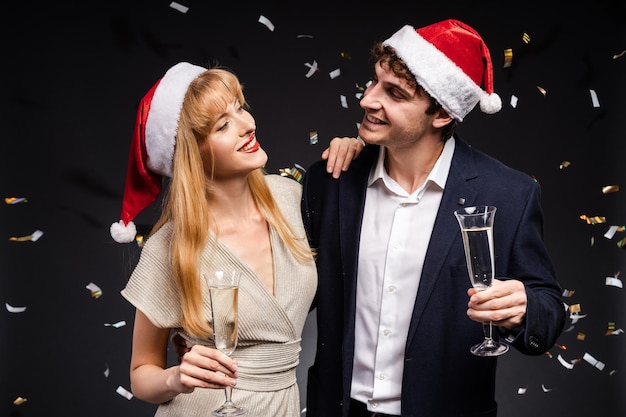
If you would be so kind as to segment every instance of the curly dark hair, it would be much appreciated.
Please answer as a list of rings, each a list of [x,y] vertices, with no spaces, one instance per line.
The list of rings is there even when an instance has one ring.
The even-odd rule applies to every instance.
[[[405,62],[398,56],[393,48],[385,45],[381,42],[377,42],[373,47],[371,51],[371,58],[374,63],[378,63],[391,69],[396,76],[407,81],[408,85],[416,90],[416,93],[421,96],[425,95],[429,98],[430,104],[425,113],[430,115],[434,114],[442,108],[441,104],[426,91],[417,81],[415,77],[409,69]],[[443,127],[442,132],[442,139],[446,140],[452,136],[456,130],[457,124],[457,120],[453,119],[450,123]]]

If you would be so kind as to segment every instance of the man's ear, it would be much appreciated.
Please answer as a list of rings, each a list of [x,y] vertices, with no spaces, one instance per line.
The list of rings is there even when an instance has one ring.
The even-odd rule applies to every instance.
[[[433,127],[438,128],[442,128],[448,124],[453,121],[453,119],[447,112],[447,111],[442,108],[440,108],[437,112],[434,119],[433,120]]]

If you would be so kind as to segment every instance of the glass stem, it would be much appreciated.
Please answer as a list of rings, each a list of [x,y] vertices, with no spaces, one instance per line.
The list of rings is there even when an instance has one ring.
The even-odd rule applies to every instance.
[[[232,397],[232,388],[233,387],[229,386],[225,388],[225,393],[226,399],[225,404],[229,404],[228,405],[232,404],[231,395]]]

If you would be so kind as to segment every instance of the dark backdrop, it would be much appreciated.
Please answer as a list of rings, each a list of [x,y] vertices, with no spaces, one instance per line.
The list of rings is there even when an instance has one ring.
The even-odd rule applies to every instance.
[[[475,110],[458,129],[463,139],[534,177],[542,184],[546,238],[563,288],[574,293],[564,301],[580,308],[580,320],[569,320],[557,346],[541,357],[524,357],[514,350],[500,359],[497,396],[503,416],[624,416],[626,412],[625,305],[624,289],[605,285],[605,277],[619,277],[626,265],[621,230],[611,238],[603,236],[611,227],[626,224],[624,191],[603,194],[602,187],[624,183],[624,133],[621,126],[626,114],[626,56],[614,57],[626,49],[626,7],[624,1],[528,2],[451,1],[434,3],[386,1],[368,5],[346,1],[323,5],[318,2],[236,2],[180,1],[190,9],[185,14],[169,7],[169,0],[145,2],[116,0],[84,2],[0,2],[0,36],[2,59],[0,193],[4,198],[23,197],[26,203],[0,205],[0,323],[2,334],[0,365],[0,414],[7,416],[151,416],[155,406],[117,394],[119,385],[127,390],[133,310],[120,294],[141,250],[135,244],[119,245],[109,237],[109,225],[119,218],[129,145],[139,99],[172,64],[183,60],[202,65],[217,61],[235,70],[246,85],[246,94],[258,123],[258,137],[270,156],[268,172],[299,165],[306,167],[317,158],[333,136],[354,135],[362,113],[356,96],[370,75],[368,48],[406,24],[422,26],[451,16],[466,21],[483,35],[493,54],[496,88],[505,103],[501,112],[490,117]],[[313,352],[313,318],[307,325],[299,378],[303,389]],[[136,222],[147,228],[157,217],[157,203],[139,215]],[[38,241],[14,241],[10,238],[30,235],[38,229],[44,233]],[[606,223],[588,224],[580,215],[605,217]],[[86,287],[91,282],[101,287],[102,295],[95,299]],[[512,67],[504,68],[504,49],[513,49]],[[275,25],[273,32],[257,21],[262,14]],[[304,77],[314,60],[320,69],[310,78]],[[597,92],[599,107],[593,107],[590,90]],[[310,144],[309,132],[318,132],[318,143]],[[328,73],[339,68],[342,74],[333,80]],[[589,356],[600,362],[596,367],[584,358]],[[28,400],[20,405],[12,404],[19,396]],[[348,107],[342,108],[340,96],[345,95]],[[519,99],[516,108],[510,104],[513,95]],[[25,307],[24,312],[12,312],[12,307]],[[525,32],[531,37],[527,44],[521,39]]]

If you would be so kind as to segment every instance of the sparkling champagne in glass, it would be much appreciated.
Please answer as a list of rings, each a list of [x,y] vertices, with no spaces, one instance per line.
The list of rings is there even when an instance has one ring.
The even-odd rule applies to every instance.
[[[220,351],[229,356],[235,351],[237,343],[238,303],[238,296],[240,271],[236,270],[230,271],[217,271],[212,275],[208,277],[208,282],[212,316],[212,321],[215,345]],[[212,411],[213,415],[218,417],[233,416],[238,416],[246,413],[245,409],[234,404],[231,398],[232,392],[232,387],[225,387],[225,392],[226,400],[220,407]]]
[[[472,285],[478,291],[483,291],[491,286],[495,273],[493,226],[496,210],[495,206],[476,206],[456,210],[454,213],[460,225],[469,277]],[[492,337],[493,328],[491,321],[486,326],[484,341],[471,347],[471,353],[478,356],[498,356],[508,351],[508,345],[495,341]]]

